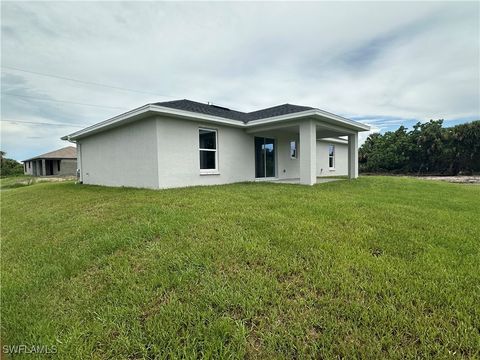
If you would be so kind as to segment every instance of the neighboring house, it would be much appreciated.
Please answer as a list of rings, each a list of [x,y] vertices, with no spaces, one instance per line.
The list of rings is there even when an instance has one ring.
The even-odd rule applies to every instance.
[[[209,185],[258,180],[289,179],[310,185],[315,184],[318,176],[348,175],[351,179],[358,177],[358,132],[369,130],[369,126],[314,108],[287,104],[248,113],[241,112],[218,106],[185,100],[179,100],[145,105],[61,138],[77,143],[80,180],[87,184],[156,188],[166,188],[199,185]]]
[[[75,147],[69,146],[64,148],[63,148],[37,156],[29,159],[23,160],[24,166],[24,173],[28,175],[39,176],[75,176],[77,171],[77,152]]]

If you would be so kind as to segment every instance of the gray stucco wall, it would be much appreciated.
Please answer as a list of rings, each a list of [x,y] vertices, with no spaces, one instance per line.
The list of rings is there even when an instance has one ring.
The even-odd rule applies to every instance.
[[[292,132],[273,131],[264,135],[274,138],[276,141],[277,153],[276,157],[277,163],[277,177],[281,179],[299,178],[300,174],[300,158],[301,156],[299,142],[299,134]],[[335,143],[322,140],[317,140],[317,176],[339,176],[348,175],[348,144]],[[335,145],[335,169],[329,169],[328,164],[328,147],[330,144]],[[297,141],[297,158],[293,160],[290,156],[290,141]]]
[[[270,131],[268,132],[260,133],[259,136],[263,136],[275,139],[276,149],[276,176],[280,179],[285,179],[298,178],[300,169],[299,134],[294,132],[278,131]],[[297,141],[297,155],[296,159],[291,158],[290,153],[290,141]],[[251,165],[254,166],[254,161]]]
[[[85,184],[92,184],[112,186],[120,186],[158,188],[156,119],[150,118],[103,132],[77,141],[80,145],[78,154],[82,180]]]
[[[348,144],[343,144],[325,141],[317,141],[317,176],[341,176],[348,175]],[[329,145],[331,144],[335,146],[335,169],[329,169]]]
[[[159,169],[159,187],[163,188],[187,186],[221,184],[254,180],[254,145],[253,136],[245,133],[243,129],[193,121],[164,118],[157,118],[158,163]],[[199,133],[199,128],[217,129],[218,152],[218,174],[200,174]]]

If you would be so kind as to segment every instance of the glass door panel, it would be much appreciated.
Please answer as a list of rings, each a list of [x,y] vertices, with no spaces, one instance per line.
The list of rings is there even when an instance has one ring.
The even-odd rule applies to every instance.
[[[275,140],[270,138],[255,137],[255,174],[256,178],[275,177],[276,173],[275,166]]]

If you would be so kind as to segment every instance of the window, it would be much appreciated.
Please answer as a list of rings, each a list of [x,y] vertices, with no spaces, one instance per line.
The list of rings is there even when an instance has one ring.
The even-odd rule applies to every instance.
[[[29,160],[28,164],[28,168],[31,169],[31,163]]]
[[[335,146],[333,145],[329,145],[329,150],[328,148],[329,154],[329,167],[330,169],[334,169],[335,167]]]
[[[199,131],[199,141],[200,163],[200,172],[205,174],[212,173],[216,173],[218,169],[217,166],[218,161],[217,158],[217,132],[216,130],[200,128]]]
[[[60,164],[61,160],[57,160],[57,171],[60,172]]]
[[[297,157],[297,146],[296,141],[290,141],[290,158],[292,159],[296,159]]]

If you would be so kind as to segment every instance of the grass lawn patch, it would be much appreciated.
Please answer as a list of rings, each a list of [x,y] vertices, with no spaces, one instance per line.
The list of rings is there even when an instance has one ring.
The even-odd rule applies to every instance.
[[[0,178],[0,190],[5,190],[14,188],[27,186],[35,184],[37,182],[35,177],[26,175],[21,175],[19,176],[11,176]]]
[[[72,182],[43,183],[2,192],[1,305],[2,345],[18,344],[56,346],[58,358],[78,359],[165,358],[386,358],[479,358],[480,351],[480,187],[393,177],[366,177],[353,181],[338,181],[310,187],[286,184],[250,183],[157,191],[77,185]]]

